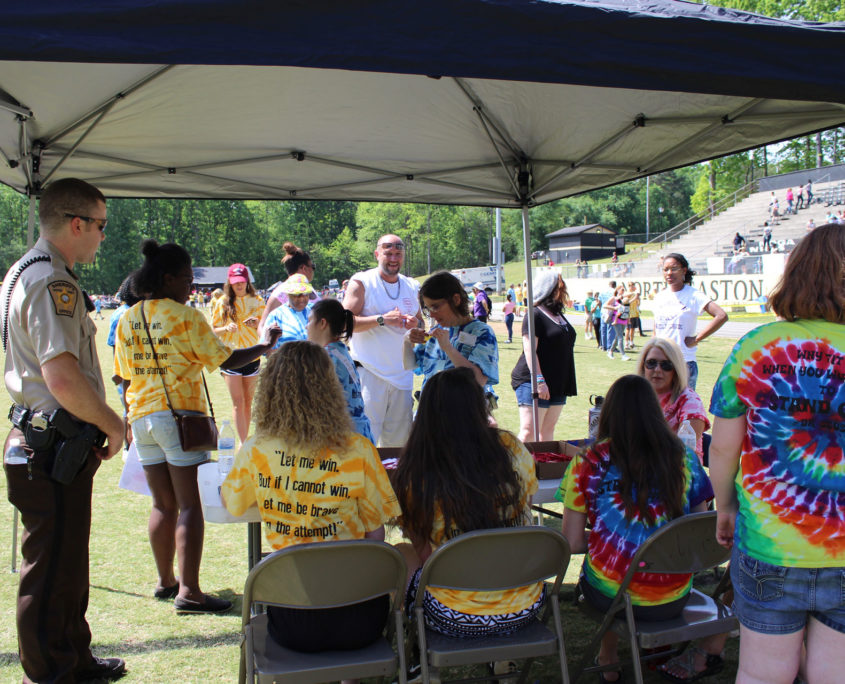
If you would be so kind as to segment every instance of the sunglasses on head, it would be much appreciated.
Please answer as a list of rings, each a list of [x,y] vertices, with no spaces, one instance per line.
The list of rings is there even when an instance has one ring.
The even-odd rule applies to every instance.
[[[644,364],[646,369],[653,370],[659,365],[662,370],[666,372],[673,371],[674,367],[671,361],[667,360],[647,359]]]
[[[379,245],[382,250],[391,250],[391,249],[399,251],[404,251],[405,247],[404,243],[400,242],[386,242]]]

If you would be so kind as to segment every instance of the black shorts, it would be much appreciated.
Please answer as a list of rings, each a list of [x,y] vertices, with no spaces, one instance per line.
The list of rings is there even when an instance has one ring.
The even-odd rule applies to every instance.
[[[331,650],[349,650],[362,648],[374,642],[383,633],[390,606],[390,598],[386,595],[360,603],[336,608],[303,609],[269,606],[268,611],[268,633],[281,646],[297,651],[310,653]]]
[[[639,317],[632,317],[628,319],[628,322],[627,327],[633,329],[639,329],[640,319]]]
[[[233,376],[238,375],[245,377],[253,377],[259,374],[260,363],[260,359],[258,359],[241,367],[233,369],[221,369],[221,374]]]

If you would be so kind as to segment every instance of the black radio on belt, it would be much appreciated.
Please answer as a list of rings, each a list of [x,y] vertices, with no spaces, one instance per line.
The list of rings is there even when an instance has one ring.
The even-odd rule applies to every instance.
[[[105,443],[106,435],[94,425],[76,420],[65,410],[60,408],[47,413],[39,411],[35,412],[17,405],[13,405],[8,416],[14,426],[23,432],[27,445],[35,451],[47,451],[56,448],[50,477],[63,484],[69,484],[84,466],[93,447],[100,447]]]

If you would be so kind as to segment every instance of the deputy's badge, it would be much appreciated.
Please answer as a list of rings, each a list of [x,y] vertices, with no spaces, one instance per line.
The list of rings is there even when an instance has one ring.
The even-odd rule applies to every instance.
[[[78,297],[78,290],[72,283],[65,281],[54,281],[47,286],[53,301],[56,314],[73,317],[75,308]]]

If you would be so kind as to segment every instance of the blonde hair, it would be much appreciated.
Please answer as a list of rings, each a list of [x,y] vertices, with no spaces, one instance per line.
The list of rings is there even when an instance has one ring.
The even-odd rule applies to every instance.
[[[666,338],[652,337],[645,344],[639,355],[637,363],[637,374],[645,377],[645,362],[650,351],[654,348],[659,348],[674,367],[671,395],[673,402],[688,385],[688,369],[681,350],[675,342]]]
[[[349,446],[353,430],[345,398],[331,359],[322,347],[307,341],[290,341],[270,355],[260,374],[254,402],[256,433],[261,436],[279,437],[294,447],[321,449],[343,450]]]

